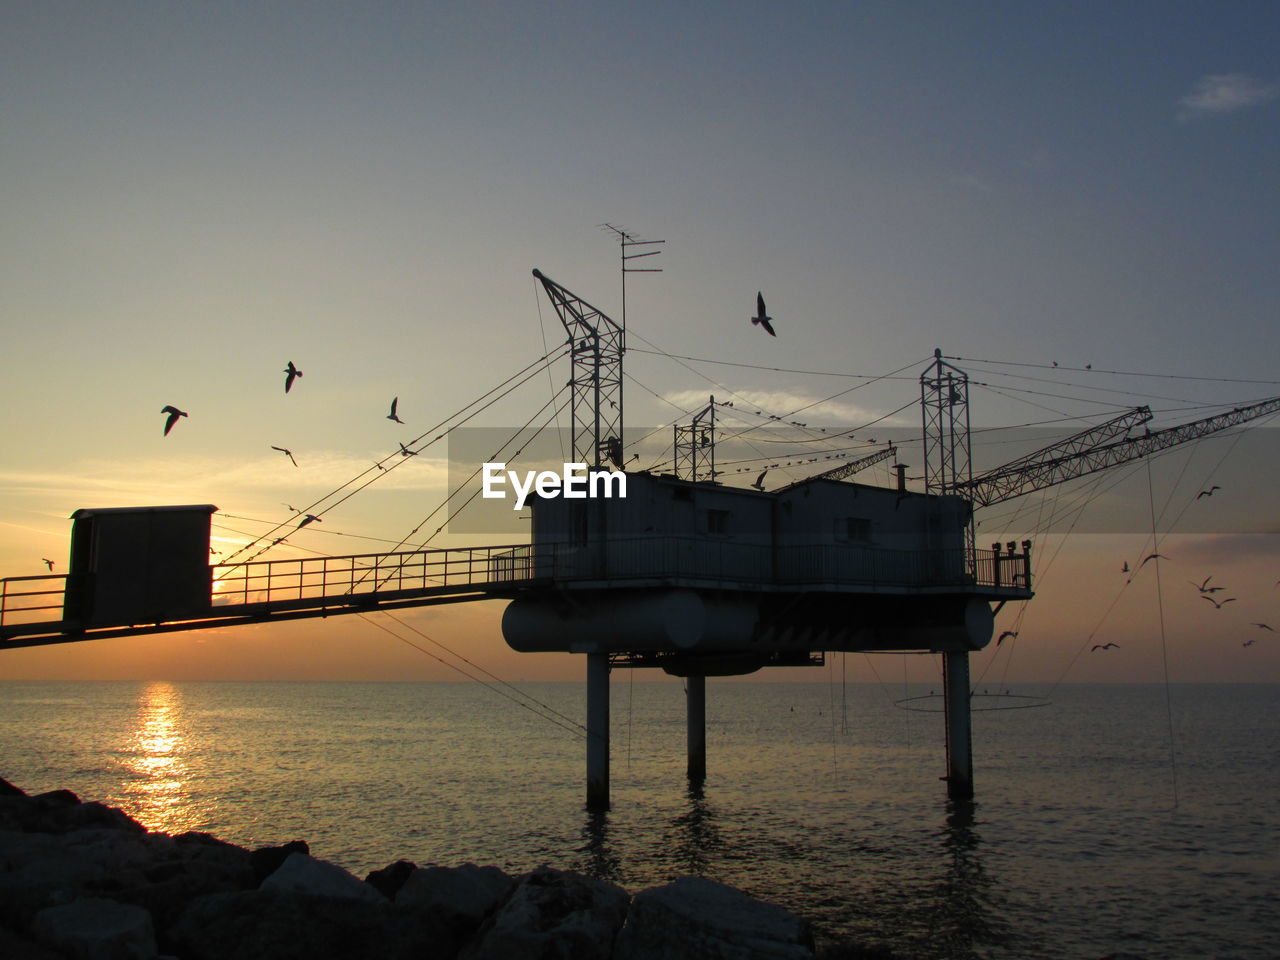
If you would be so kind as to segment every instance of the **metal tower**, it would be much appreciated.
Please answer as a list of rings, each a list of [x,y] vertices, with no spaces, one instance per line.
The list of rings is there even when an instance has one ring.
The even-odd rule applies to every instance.
[[[712,394],[709,404],[695,415],[689,425],[677,424],[674,428],[674,471],[677,477],[693,481],[705,480],[714,481],[716,476],[715,461],[715,402]]]
[[[535,268],[532,273],[542,284],[569,336],[572,365],[572,445],[574,460],[597,469],[610,460],[618,469],[622,467],[623,385],[623,357],[625,350],[624,329],[604,313],[553,281]]]
[[[926,493],[943,495],[969,483],[972,474],[967,374],[944,361],[940,349],[935,349],[935,361],[920,376]]]

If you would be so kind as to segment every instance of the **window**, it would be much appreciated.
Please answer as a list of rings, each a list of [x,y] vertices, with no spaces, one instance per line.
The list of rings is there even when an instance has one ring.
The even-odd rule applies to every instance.
[[[837,542],[847,542],[868,543],[872,540],[871,531],[871,521],[866,518],[852,517],[836,518],[834,524],[835,528],[834,532]]]
[[[713,509],[706,510],[706,533],[713,535],[727,535],[729,532],[729,511]]]

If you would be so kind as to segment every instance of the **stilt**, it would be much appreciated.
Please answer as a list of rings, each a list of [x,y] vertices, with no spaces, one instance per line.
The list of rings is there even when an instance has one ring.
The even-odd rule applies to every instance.
[[[699,782],[704,781],[706,774],[705,690],[706,679],[703,675],[692,675],[686,676],[688,779]]]
[[[970,696],[968,651],[943,653],[943,674],[947,767],[947,794],[953,800],[970,800],[973,796]]]
[[[587,796],[586,805],[589,810],[608,810],[610,806],[609,763],[610,756],[609,729],[610,710],[609,705],[609,664],[608,653],[587,653]]]

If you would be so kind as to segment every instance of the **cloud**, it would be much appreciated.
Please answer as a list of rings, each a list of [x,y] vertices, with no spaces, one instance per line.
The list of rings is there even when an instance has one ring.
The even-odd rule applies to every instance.
[[[742,410],[746,416],[731,417],[736,421],[769,423],[753,415],[758,413],[784,416],[784,424],[796,420],[812,426],[843,426],[864,424],[879,420],[882,414],[870,409],[847,403],[783,391],[739,390],[734,397],[734,411]],[[696,410],[706,405],[707,393],[698,390],[664,393],[664,399],[684,409]],[[911,418],[889,417],[877,424],[882,428],[910,425],[914,422]],[[718,420],[733,416],[728,411],[722,409],[717,415]],[[792,416],[790,411],[799,411]]]
[[[1268,84],[1239,73],[1224,74],[1209,74],[1199,80],[1192,92],[1181,98],[1179,118],[1184,121],[1232,113],[1268,102],[1280,95],[1280,86],[1274,83]]]

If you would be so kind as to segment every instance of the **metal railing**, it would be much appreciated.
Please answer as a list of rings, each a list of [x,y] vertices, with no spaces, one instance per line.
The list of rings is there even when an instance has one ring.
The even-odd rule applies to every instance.
[[[62,620],[67,576],[50,574],[7,578],[0,580],[0,625],[56,622]]]
[[[531,549],[527,544],[487,547],[434,549],[430,550],[262,561],[213,565],[213,607],[306,600],[333,597],[420,592],[433,588],[476,587],[531,579]]]
[[[763,586],[840,585],[870,588],[973,588],[1030,589],[1030,558],[1028,552],[1002,554],[979,549],[967,563],[964,550],[897,550],[845,544],[790,545],[781,547],[709,537],[640,537],[581,546],[569,544],[510,545],[257,561],[212,566],[211,610],[277,604],[305,604],[313,601],[365,596],[374,599],[494,590],[548,580],[607,581],[680,579]],[[0,626],[57,623],[63,620],[67,575],[12,577],[0,581]]]

